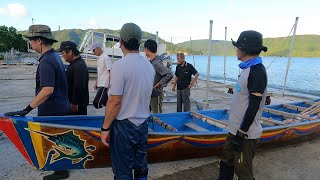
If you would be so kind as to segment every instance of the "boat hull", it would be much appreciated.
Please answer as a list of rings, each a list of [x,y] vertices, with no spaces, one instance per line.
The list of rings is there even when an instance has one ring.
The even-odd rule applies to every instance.
[[[99,128],[103,121],[103,117],[75,116],[53,117],[44,118],[34,117],[16,117],[12,118],[0,116],[0,130],[5,133],[31,166],[39,170],[58,170],[109,167],[112,163],[109,155],[110,151],[109,147],[103,145],[100,139],[100,133]],[[160,131],[161,126],[155,123],[148,117],[149,124],[148,147],[148,162],[151,163],[212,156],[219,156],[222,151],[228,132],[227,130],[215,131],[207,131],[199,132],[186,129],[183,131]],[[307,121],[286,125],[264,127],[262,135],[259,142],[259,147],[269,147],[272,145],[282,144],[300,139],[302,137],[311,137],[316,134],[320,134],[320,120]],[[190,113],[174,113],[157,115],[160,118],[176,119],[171,123],[176,127],[183,122],[197,122],[190,117]],[[221,113],[226,113],[226,111],[216,111],[211,112],[207,111],[202,113],[211,113],[215,115]],[[82,126],[86,122],[89,126]]]

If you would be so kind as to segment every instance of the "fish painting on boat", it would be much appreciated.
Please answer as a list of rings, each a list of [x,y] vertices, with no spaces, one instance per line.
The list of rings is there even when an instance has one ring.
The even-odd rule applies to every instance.
[[[82,116],[38,117],[7,117],[0,114],[0,130],[4,132],[28,162],[32,166],[36,169],[41,170],[54,170],[77,169],[107,167],[111,165],[111,160],[109,154],[109,147],[103,145],[100,139],[100,128],[103,122],[104,116]],[[149,127],[148,144],[148,163],[159,162],[213,156],[219,156],[224,145],[228,131],[228,110],[202,110],[204,111],[161,114],[153,114],[147,119]],[[263,128],[263,133],[259,143],[260,148],[273,144],[279,144],[320,133],[320,101],[301,102],[289,104],[271,105],[265,107],[261,121]]]

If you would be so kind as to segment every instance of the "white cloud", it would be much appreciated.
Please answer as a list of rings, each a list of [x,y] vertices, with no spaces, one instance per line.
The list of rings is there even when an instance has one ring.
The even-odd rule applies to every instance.
[[[98,28],[98,25],[96,20],[95,19],[91,19],[87,21],[87,26],[88,24],[89,28],[95,29]]]
[[[10,3],[12,4],[8,4],[7,7],[1,8],[0,9],[0,15],[4,15],[14,17],[24,17],[28,15],[27,10],[23,4],[17,3]]]

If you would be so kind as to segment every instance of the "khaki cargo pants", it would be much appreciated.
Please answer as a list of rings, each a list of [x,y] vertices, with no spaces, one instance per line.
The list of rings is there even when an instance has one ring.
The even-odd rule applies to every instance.
[[[242,152],[235,151],[233,145],[231,141],[233,138],[235,136],[229,133],[227,137],[226,143],[224,147],[224,150],[222,154],[222,160],[226,165],[230,167],[234,167],[235,174],[237,175],[240,180],[252,180],[254,179],[253,174],[252,162],[254,157],[254,151],[259,141],[259,139],[245,139],[244,143],[243,150]]]
[[[152,113],[156,114],[158,113],[162,113],[162,107],[163,99],[164,95],[163,92],[158,96],[154,97],[151,97],[151,101],[150,104]]]

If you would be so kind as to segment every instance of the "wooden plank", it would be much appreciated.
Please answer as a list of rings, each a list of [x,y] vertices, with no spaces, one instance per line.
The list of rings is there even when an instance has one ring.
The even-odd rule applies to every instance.
[[[310,110],[304,113],[305,114],[299,113],[302,115],[306,115],[304,116],[308,115],[311,116],[309,115],[315,114],[319,112],[320,112],[320,105],[317,106]]]
[[[272,118],[261,117],[260,119],[262,122],[266,122],[274,125],[285,125],[287,124],[281,121],[276,120]]]
[[[209,117],[199,113],[195,112],[191,111],[193,112],[190,112],[190,115],[203,121],[222,129],[226,129],[228,125],[226,122],[223,122],[219,120]]]
[[[305,110],[300,113],[303,114],[318,106],[319,104],[320,106],[320,101],[314,103],[309,107],[305,109]]]
[[[309,101],[303,101],[304,103],[308,105],[312,105],[318,102]],[[320,102],[319,100],[318,103],[319,102]]]
[[[299,120],[300,119],[313,120],[317,120],[316,118],[304,116],[302,115],[290,113],[282,111],[269,108],[265,107],[264,107],[263,111],[268,113],[277,115],[282,116],[287,118],[291,118]]]
[[[283,108],[284,107],[292,110],[303,111],[307,108],[303,107],[294,105],[287,104],[283,104]]]
[[[185,123],[185,127],[186,126],[194,130],[199,131],[210,131],[208,130],[193,123]]]

